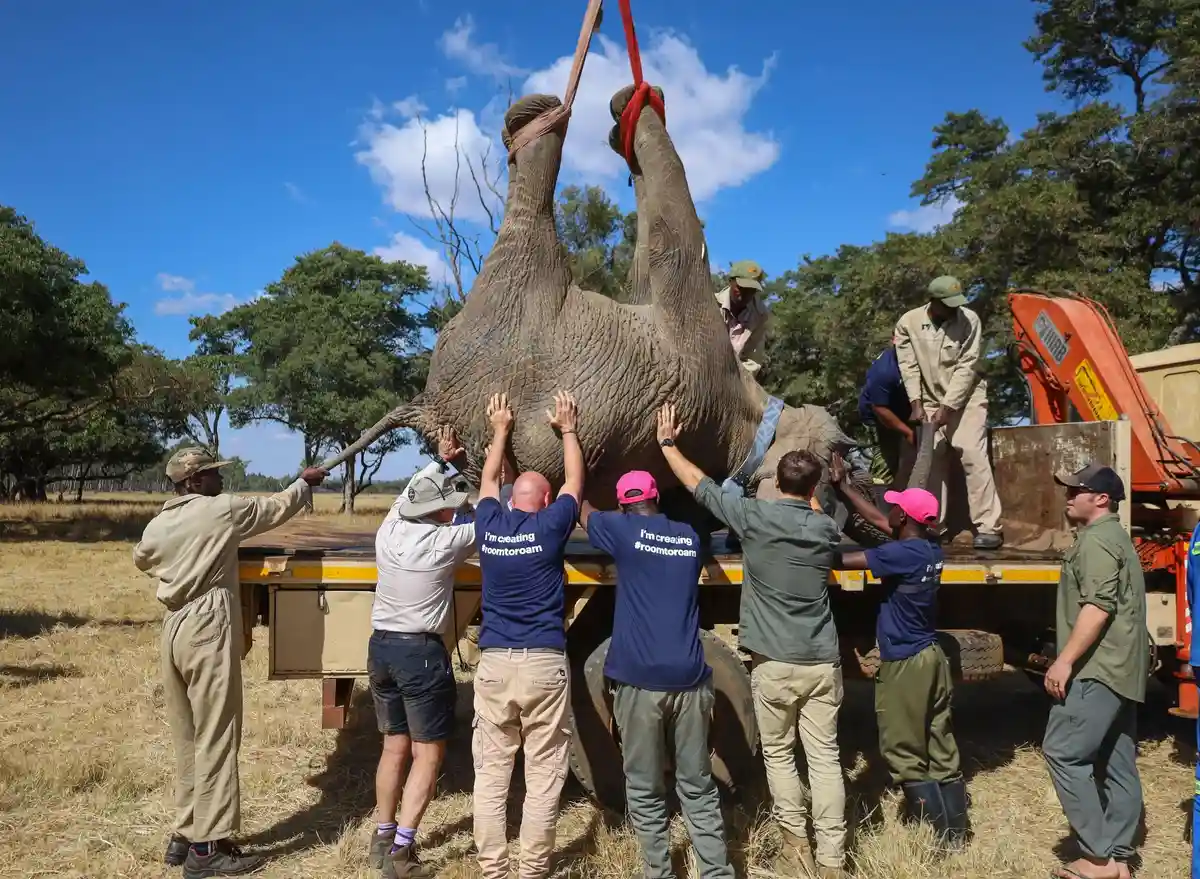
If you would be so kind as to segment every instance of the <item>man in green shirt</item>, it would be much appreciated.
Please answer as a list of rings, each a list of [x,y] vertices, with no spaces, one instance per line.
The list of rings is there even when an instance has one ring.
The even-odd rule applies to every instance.
[[[1112,469],[1093,463],[1074,473],[1056,475],[1056,481],[1067,489],[1066,517],[1078,529],[1074,545],[1066,552],[1060,575],[1057,614],[1057,658],[1045,676],[1045,688],[1053,699],[1042,748],[1058,797],[1078,841],[1083,856],[1056,871],[1064,879],[1127,879],[1135,832],[1142,810],[1142,791],[1136,764],[1136,704],[1144,702],[1150,658],[1143,573],[1138,553],[1115,511],[1126,495],[1122,481]]]
[[[657,434],[665,459],[682,485],[694,494],[697,501],[725,524],[742,541],[744,576],[740,606],[739,641],[753,656],[752,685],[767,778],[785,845],[774,871],[784,876],[815,876],[821,879],[842,879],[846,831],[844,783],[837,737],[837,718],[844,694],[838,638],[827,588],[841,534],[833,518],[814,510],[811,497],[824,469],[820,460],[807,451],[791,451],[781,457],[775,477],[781,498],[776,501],[753,499],[724,491],[675,447],[680,428],[670,403],[659,412]],[[808,800],[797,770],[795,755],[797,728],[807,763],[816,851],[815,863],[807,832]]]

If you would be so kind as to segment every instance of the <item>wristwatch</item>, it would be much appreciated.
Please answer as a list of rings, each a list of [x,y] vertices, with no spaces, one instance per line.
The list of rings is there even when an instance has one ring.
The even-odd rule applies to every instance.
[[[660,441],[660,447],[674,447],[675,443],[674,439],[667,438]]]

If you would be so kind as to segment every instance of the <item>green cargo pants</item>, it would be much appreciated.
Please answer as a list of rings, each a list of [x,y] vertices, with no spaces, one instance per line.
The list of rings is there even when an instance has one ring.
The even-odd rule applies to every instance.
[[[893,783],[924,781],[949,781],[960,776],[960,755],[952,730],[951,711],[952,684],[949,663],[940,646],[935,643],[913,656],[900,660],[882,661],[876,675],[875,702],[881,752],[889,768]]]
[[[669,815],[666,800],[667,742],[673,742],[676,791],[703,879],[732,879],[735,875],[728,858],[723,818],[717,786],[712,776],[708,734],[715,698],[711,677],[697,689],[675,692],[650,691],[623,684],[615,684],[614,713],[621,739],[629,816],[642,848],[645,879],[673,879],[668,836]]]

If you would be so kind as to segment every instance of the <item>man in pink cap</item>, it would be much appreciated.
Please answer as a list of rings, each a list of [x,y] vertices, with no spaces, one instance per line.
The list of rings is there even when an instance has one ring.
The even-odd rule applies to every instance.
[[[598,512],[585,502],[580,516],[591,543],[614,558],[617,571],[617,591],[612,636],[603,671],[614,690],[614,713],[621,737],[628,811],[642,848],[645,877],[673,877],[668,834],[669,818],[664,781],[669,743],[673,743],[673,761],[677,792],[703,879],[733,879],[734,873],[729,861],[718,792],[712,773],[708,734],[715,699],[711,669],[706,663],[699,635],[698,588],[701,566],[699,534],[689,525],[670,519],[659,511],[657,485],[651,473],[631,470],[617,481],[618,512]]]
[[[884,501],[894,506],[886,516],[846,480],[844,462],[835,454],[830,479],[837,493],[861,516],[894,539],[874,549],[842,553],[841,570],[868,570],[882,581],[886,593],[878,617],[876,633],[881,662],[876,677],[876,708],[881,752],[888,765],[893,783],[902,787],[911,816],[930,822],[948,844],[959,848],[967,837],[966,792],[951,717],[952,682],[949,663],[937,640],[935,621],[937,596],[944,560],[935,532],[939,516],[939,503],[932,493],[920,488],[884,492]]]

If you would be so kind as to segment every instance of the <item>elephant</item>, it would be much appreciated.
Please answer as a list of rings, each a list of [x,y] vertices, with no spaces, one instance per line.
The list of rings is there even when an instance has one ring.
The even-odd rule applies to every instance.
[[[563,481],[562,443],[545,416],[559,388],[572,392],[580,407],[578,434],[588,466],[584,497],[597,509],[613,509],[617,478],[630,469],[646,469],[656,478],[665,503],[672,490],[687,503],[657,444],[655,414],[665,402],[673,402],[686,425],[676,445],[718,483],[739,471],[751,451],[769,396],[738,362],[714,297],[704,235],[682,163],[663,121],[647,103],[638,117],[630,169],[639,220],[627,303],[581,289],[571,280],[566,253],[555,228],[554,199],[566,131],[562,123],[509,155],[506,206],[501,226],[460,311],[441,332],[432,351],[426,386],[411,402],[397,407],[347,448],[321,465],[332,469],[392,429],[411,428],[428,439],[444,424],[453,426],[467,454],[466,477],[477,486],[490,433],[484,409],[491,394],[506,393],[515,417],[510,449],[519,471],[538,470],[557,488]],[[762,497],[775,496],[774,469],[786,450],[808,449],[827,462],[835,449],[848,450],[853,443],[826,408],[809,404],[783,407],[767,454],[744,482],[744,491]],[[532,94],[515,101],[505,115],[501,140],[511,149],[515,135],[534,120],[562,104],[555,95]],[[630,85],[616,93],[609,104],[615,121],[609,145],[623,155],[620,118],[634,91]]]

